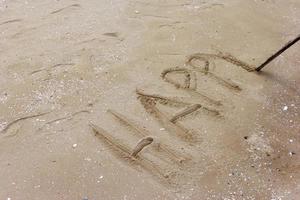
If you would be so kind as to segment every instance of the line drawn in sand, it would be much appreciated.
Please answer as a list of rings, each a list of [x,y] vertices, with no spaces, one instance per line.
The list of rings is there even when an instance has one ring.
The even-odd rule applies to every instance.
[[[145,146],[150,145],[153,141],[153,137],[151,142],[150,137],[146,137],[139,141],[135,147],[131,150],[128,146],[124,144],[119,140],[114,137],[108,132],[102,128],[98,126],[93,123],[89,123],[89,125],[92,129],[96,137],[97,137],[108,146],[112,148],[112,151],[120,160],[129,162],[127,163],[132,166],[137,165],[139,166],[146,171],[156,177],[159,178],[160,181],[166,185],[170,184],[165,174],[165,170],[163,169],[152,161],[148,159],[143,156],[138,154]]]
[[[187,65],[192,67],[195,70],[205,75],[207,75],[211,78],[215,80],[220,84],[228,88],[233,90],[240,91],[242,90],[239,86],[228,79],[226,80],[220,77],[209,71],[210,68],[215,68],[216,66],[214,62],[214,60],[218,59],[222,59],[234,65],[238,66],[247,71],[250,72],[254,71],[254,67],[251,66],[239,60],[233,56],[229,54],[225,54],[220,52],[217,54],[211,54],[199,53],[193,54],[189,56],[186,62]],[[192,62],[195,60],[199,60],[204,62],[204,66],[203,69],[197,66]]]
[[[123,125],[131,130],[130,133],[141,138],[136,146],[132,149],[127,146],[103,129],[94,124],[90,123],[95,135],[105,143],[110,146],[120,159],[129,161],[129,164],[137,164],[154,176],[158,177],[164,183],[172,184],[172,180],[170,174],[177,175],[186,170],[181,164],[194,158],[188,153],[178,152],[178,148],[174,149],[165,144],[159,143],[157,148],[153,147],[155,143],[151,133],[146,129],[140,126],[124,115],[113,110],[106,110],[111,114]],[[189,145],[197,142],[195,133],[183,126],[180,121],[190,115],[197,114],[202,110],[206,111],[206,114],[211,114],[216,117],[221,116],[220,111],[216,109],[205,106],[201,104],[189,100],[192,98],[180,97],[176,96],[172,97],[163,96],[159,94],[150,94],[140,89],[136,89],[137,96],[145,110],[159,121],[171,136],[172,140],[174,136]],[[234,92],[238,92],[242,90],[238,85],[229,80],[224,79],[214,74],[210,70],[215,67],[214,59],[221,59],[240,67],[250,73],[254,68],[230,55],[219,52],[218,54],[193,54],[187,58],[186,65],[192,67],[192,69],[180,67],[169,68],[162,71],[161,78],[165,81],[173,85],[177,88],[188,92],[194,100],[197,97],[216,107],[223,106],[221,102],[197,91],[197,79],[196,72],[206,75],[215,80],[220,84]],[[176,169],[168,172],[160,166],[157,160],[153,161],[139,153],[148,145],[151,154],[156,153],[161,160],[165,162],[165,157],[171,160],[179,166]],[[181,110],[171,116],[157,108],[158,103],[169,107],[182,108]],[[179,81],[170,77],[173,73],[183,75],[183,81]],[[194,64],[194,60],[199,60],[205,63],[203,69]],[[206,158],[210,158],[205,153],[199,152]],[[215,165],[212,159],[209,163]],[[192,146],[195,151],[196,149]]]
[[[182,163],[191,159],[191,156],[185,155],[179,152],[160,142],[153,144],[153,148],[156,152],[165,154],[167,157],[175,163],[178,164],[182,164]],[[129,119],[125,116],[117,112],[112,110],[108,110],[108,112],[112,114],[114,117],[118,119],[121,124],[128,127],[136,133],[137,133],[139,137],[147,137],[151,135],[149,131],[148,130],[141,127],[136,123]]]
[[[196,140],[195,139],[190,131],[180,124],[178,123],[172,123],[167,115],[161,111],[156,107],[156,101],[154,98],[150,98],[146,96],[140,95],[137,97],[139,98],[141,103],[147,112],[152,115],[165,127],[168,132],[174,134],[178,137],[184,141],[188,142],[192,142]]]
[[[184,101],[177,97],[175,98],[164,97],[159,95],[152,94],[148,94],[137,88],[136,93],[141,103],[147,112],[152,115],[166,128],[168,132],[173,133],[181,139],[187,142],[191,143],[196,142],[194,133],[189,130],[182,125],[182,124],[178,121],[191,114],[194,113],[200,109],[202,109],[215,116],[220,116],[220,111],[204,106],[200,104],[195,104],[188,102]],[[167,116],[168,115],[161,111],[156,107],[156,103],[162,103],[164,105],[176,107],[183,107],[184,109],[175,114],[171,117]]]
[[[50,111],[46,112],[40,113],[39,114],[35,114],[31,115],[18,118],[10,122],[1,130],[0,129],[0,133],[6,133],[10,128],[11,127],[16,124],[20,122],[25,120],[34,118],[46,115],[52,112]]]
[[[137,158],[138,153],[142,151],[145,147],[149,145],[153,142],[153,138],[149,136],[142,138],[137,144],[135,148],[132,151],[130,155],[131,156],[135,158]]]
[[[74,8],[79,8],[82,6],[79,4],[74,4],[67,6],[57,10],[51,12],[50,14],[56,14],[63,11],[67,9]]]
[[[256,68],[238,59],[232,55],[228,53],[224,53],[220,51],[219,50],[217,54],[197,53],[188,56],[186,63],[194,67],[196,67],[196,66],[192,64],[193,59],[197,59],[201,60],[205,62],[205,68],[204,68],[207,72],[209,69],[209,65],[211,61],[218,59],[222,59],[232,64],[240,67],[245,70],[249,72],[253,72],[255,69]],[[215,64],[213,62],[213,64],[215,68]]]
[[[141,103],[147,112],[156,118],[166,129],[170,133],[175,135],[182,140],[191,144],[196,141],[195,133],[183,126],[179,121],[190,115],[198,113],[200,109],[204,110],[212,115],[217,117],[221,116],[219,109],[210,108],[198,103],[191,103],[180,97],[165,97],[158,94],[149,94],[140,89],[136,89],[136,93]],[[241,91],[241,88],[236,84],[229,80],[226,80],[209,71],[210,69],[215,67],[214,59],[221,59],[240,67],[248,72],[253,71],[254,68],[247,64],[237,59],[233,55],[220,53],[216,54],[203,54],[199,53],[189,56],[186,62],[187,65],[193,67],[193,69],[182,67],[169,68],[162,71],[161,78],[165,81],[175,86],[176,88],[191,92],[193,97],[197,94],[204,100],[215,106],[219,106],[222,105],[220,101],[215,100],[197,91],[197,78],[195,72],[199,72],[212,78],[222,85],[230,89],[234,92]],[[170,117],[157,107],[157,103],[178,108],[182,107],[184,108]],[[204,69],[194,65],[193,60],[197,59],[204,62]],[[173,73],[179,74],[183,75],[183,80],[173,79],[168,76]]]
[[[169,120],[173,123],[182,118],[194,112],[202,107],[202,105],[200,104],[195,104],[191,106],[190,106],[179,112],[174,115],[174,116]]]
[[[182,68],[176,67],[174,68],[170,68],[163,70],[163,72],[161,74],[162,79],[167,82],[175,86],[176,88],[185,90],[186,91],[191,95],[195,97],[198,97],[202,99],[211,104],[218,105],[222,105],[221,102],[213,99],[207,95],[196,91],[197,88],[196,77],[195,75],[192,75],[191,71],[185,68]],[[184,77],[184,82],[183,84],[173,80],[169,78],[168,77],[167,75],[174,73],[180,73],[184,74],[185,78]],[[190,78],[193,77],[193,79]]]

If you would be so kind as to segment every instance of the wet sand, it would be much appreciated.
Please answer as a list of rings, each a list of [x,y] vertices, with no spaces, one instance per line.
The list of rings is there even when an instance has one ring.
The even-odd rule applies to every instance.
[[[14,200],[33,199],[107,199],[111,200],[162,199],[277,199],[298,200],[300,193],[300,111],[300,54],[300,44],[295,45],[258,73],[249,71],[249,67],[257,66],[300,32],[300,2],[296,0],[282,1],[273,0],[183,1],[98,1],[94,0],[84,1],[73,0],[57,1],[44,0],[10,1],[0,1],[0,161],[0,199]],[[154,141],[147,146],[133,159],[130,155],[140,140],[148,135]],[[99,127],[96,134],[92,127]]]

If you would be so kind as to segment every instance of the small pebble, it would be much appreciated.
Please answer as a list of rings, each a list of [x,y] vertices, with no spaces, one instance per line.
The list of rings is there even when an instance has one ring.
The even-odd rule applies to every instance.
[[[90,162],[92,159],[88,157],[83,160]]]
[[[77,147],[77,144],[73,144],[72,147],[75,148]]]
[[[92,101],[88,101],[88,105],[89,107],[93,106],[93,102]]]
[[[137,10],[135,10],[135,13],[137,14],[141,13]]]
[[[284,106],[283,108],[283,112],[284,111],[288,110],[288,106]]]
[[[160,131],[164,131],[166,129],[164,128],[160,128]]]
[[[295,154],[294,152],[290,152],[288,153],[290,157],[291,156]]]

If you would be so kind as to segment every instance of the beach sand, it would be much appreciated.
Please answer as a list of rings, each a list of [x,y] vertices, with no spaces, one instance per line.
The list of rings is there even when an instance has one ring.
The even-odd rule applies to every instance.
[[[137,0],[101,0],[42,0],[2,0],[0,7],[0,200],[44,200],[105,199],[109,200],[222,199],[298,200],[300,195],[300,43],[296,44],[264,68],[261,73],[251,71],[277,50],[300,33],[300,2],[296,0],[281,1],[277,0],[213,0],[209,1],[193,0]],[[146,136],[151,136],[154,140],[134,158],[129,155],[139,141]]]

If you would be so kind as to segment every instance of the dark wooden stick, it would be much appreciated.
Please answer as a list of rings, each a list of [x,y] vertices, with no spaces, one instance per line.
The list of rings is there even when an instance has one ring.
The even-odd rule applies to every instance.
[[[258,72],[266,65],[269,63],[281,54],[290,47],[300,40],[300,33],[296,38],[290,41],[286,44],[283,47],[270,57],[263,63],[258,67],[255,70]]]

